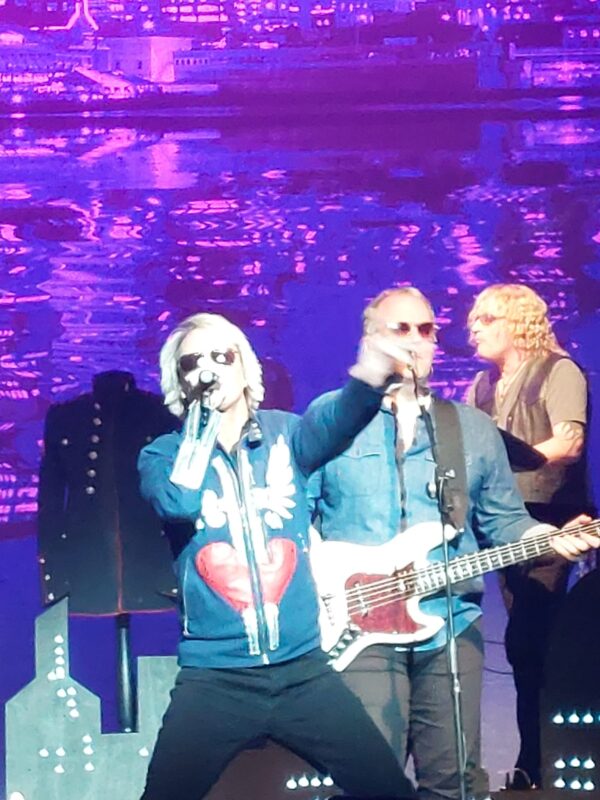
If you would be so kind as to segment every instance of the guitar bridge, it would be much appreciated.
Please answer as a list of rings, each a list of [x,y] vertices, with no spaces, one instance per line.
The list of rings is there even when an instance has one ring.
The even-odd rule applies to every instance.
[[[358,602],[359,609],[358,610],[362,617],[366,617],[369,612],[369,608],[363,597],[362,590],[363,587],[360,583],[356,583],[353,588],[355,592],[355,598]]]

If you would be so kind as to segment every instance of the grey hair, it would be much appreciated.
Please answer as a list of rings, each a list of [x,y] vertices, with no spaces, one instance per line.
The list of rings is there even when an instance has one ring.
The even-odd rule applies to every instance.
[[[257,410],[264,397],[264,388],[262,378],[262,367],[247,338],[240,328],[221,315],[209,313],[198,313],[184,319],[169,335],[160,352],[161,388],[164,395],[164,403],[174,415],[181,418],[187,411],[188,403],[180,381],[177,364],[181,345],[186,336],[193,330],[212,330],[223,336],[224,346],[235,348],[239,355],[246,383],[245,393],[250,412]]]
[[[406,296],[416,298],[422,301],[430,311],[432,319],[435,319],[435,312],[431,303],[425,295],[417,288],[413,286],[400,286],[386,289],[379,293],[365,308],[363,314],[363,329],[364,333],[369,333],[373,332],[374,320],[374,313],[379,305],[386,299],[391,296]]]

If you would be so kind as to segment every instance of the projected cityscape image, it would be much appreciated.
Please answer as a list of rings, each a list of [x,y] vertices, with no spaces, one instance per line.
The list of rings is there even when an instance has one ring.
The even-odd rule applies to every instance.
[[[4,549],[0,579],[5,614],[0,635],[6,653],[0,683],[5,702],[29,684],[29,702],[62,714],[71,694],[45,706],[47,675],[56,675],[56,642],[39,627],[44,605],[55,602],[38,549],[40,467],[49,412],[90,396],[98,374],[124,371],[161,411],[159,352],[169,332],[186,316],[201,311],[221,313],[245,331],[264,367],[265,407],[303,412],[314,397],[342,385],[356,356],[364,306],[387,287],[417,286],[432,302],[439,331],[431,385],[442,397],[461,402],[482,364],[469,340],[467,317],[476,296],[491,283],[530,285],[544,300],[558,341],[586,375],[593,408],[600,381],[600,0],[0,0],[0,543]],[[486,666],[483,713],[484,752],[496,792],[518,751],[511,668],[503,656],[505,613],[495,580],[490,576],[485,610]],[[77,735],[92,720],[98,735],[116,732],[113,612],[88,624],[77,614],[71,619],[71,670],[84,714]],[[172,681],[174,664],[151,663],[151,657],[173,656],[177,638],[174,590],[165,583],[160,614],[133,623],[135,656],[147,656],[139,671],[148,698],[156,681]],[[149,703],[144,724],[126,744],[143,779],[162,706]],[[586,427],[589,472],[598,498],[600,420],[594,412]],[[52,606],[52,626],[68,641],[67,609]],[[104,752],[106,771],[124,747],[114,738]],[[105,432],[85,429],[97,459]],[[122,762],[114,776],[129,772]]]

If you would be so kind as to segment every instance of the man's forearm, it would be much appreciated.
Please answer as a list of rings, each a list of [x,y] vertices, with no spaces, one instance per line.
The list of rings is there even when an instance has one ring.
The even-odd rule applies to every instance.
[[[544,455],[548,463],[571,463],[576,461],[580,458],[583,451],[585,434],[584,427],[581,423],[577,422],[566,421],[556,424],[553,428],[553,436],[546,440],[535,445],[535,449],[543,455]]]

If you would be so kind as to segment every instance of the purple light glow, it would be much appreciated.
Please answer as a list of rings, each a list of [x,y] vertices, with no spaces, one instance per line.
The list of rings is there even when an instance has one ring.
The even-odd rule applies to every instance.
[[[600,29],[594,17],[540,4],[473,4],[423,22],[425,3],[405,14],[388,8],[399,34],[386,35],[370,2],[230,3],[226,17],[214,3],[179,4],[140,5],[135,12],[118,3],[106,7],[83,0],[70,0],[62,14],[43,6],[13,33],[7,5],[0,7],[0,96],[11,96],[0,138],[0,248],[3,276],[0,294],[0,413],[11,425],[1,428],[4,464],[0,480],[16,491],[2,500],[4,521],[16,522],[32,517],[42,422],[50,403],[88,390],[92,376],[102,369],[135,367],[142,388],[157,389],[157,353],[168,329],[188,313],[207,308],[228,314],[250,332],[261,356],[275,359],[293,380],[296,408],[341,381],[354,354],[362,304],[386,285],[415,283],[431,296],[445,321],[435,380],[448,396],[460,396],[475,368],[464,330],[465,311],[476,291],[494,280],[534,282],[549,301],[565,344],[579,345],[579,358],[594,368],[599,245],[600,130],[595,92],[600,83]],[[530,20],[548,28],[549,41],[529,42]],[[31,106],[44,101],[50,109],[77,116],[31,116]],[[9,68],[8,50],[23,58],[21,69]],[[120,102],[118,118],[99,110]]]

